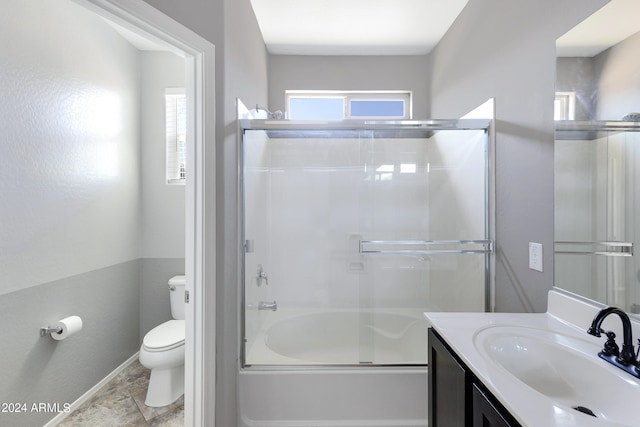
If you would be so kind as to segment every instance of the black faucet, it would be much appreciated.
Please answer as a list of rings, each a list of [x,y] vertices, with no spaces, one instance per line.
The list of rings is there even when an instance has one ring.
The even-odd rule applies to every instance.
[[[633,342],[631,322],[627,314],[621,309],[614,307],[607,307],[598,312],[594,318],[591,325],[587,331],[592,336],[600,337],[601,333],[605,333],[608,338],[603,350],[598,354],[601,358],[628,372],[636,377],[640,378],[639,364],[636,358]],[[601,329],[601,325],[605,318],[611,314],[616,314],[621,318],[623,329],[623,341],[622,350],[618,352],[618,347],[615,341],[615,334],[612,332],[608,332]]]

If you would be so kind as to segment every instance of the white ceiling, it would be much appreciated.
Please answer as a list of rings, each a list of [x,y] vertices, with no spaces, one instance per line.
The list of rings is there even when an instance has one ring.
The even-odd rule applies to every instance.
[[[468,0],[251,0],[252,5],[267,48],[271,54],[310,55],[416,55],[429,53],[442,37],[468,2]]]
[[[312,55],[417,55],[429,53],[447,31],[469,0],[251,0],[268,51],[273,54]],[[557,56],[592,57],[632,35],[640,30],[640,0],[611,0],[610,2],[557,40]],[[137,48],[141,50],[167,50],[167,45],[105,20]]]
[[[640,0],[611,0],[609,3],[557,40],[557,56],[568,57],[592,57],[634,34],[640,30]]]

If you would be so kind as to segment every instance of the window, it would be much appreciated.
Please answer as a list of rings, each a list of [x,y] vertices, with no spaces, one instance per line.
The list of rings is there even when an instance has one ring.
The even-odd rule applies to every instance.
[[[556,92],[555,96],[554,107],[554,120],[575,120],[575,110],[576,96],[575,92]]]
[[[334,120],[357,119],[411,119],[412,115],[411,92],[407,91],[286,91],[288,118],[292,120]]]
[[[185,184],[186,178],[186,98],[184,89],[165,89],[165,96],[166,126],[166,182],[169,184]]]
[[[341,97],[327,97],[323,96],[301,97],[290,97],[288,108],[290,119],[295,120],[321,119],[326,120],[344,120],[344,99]]]

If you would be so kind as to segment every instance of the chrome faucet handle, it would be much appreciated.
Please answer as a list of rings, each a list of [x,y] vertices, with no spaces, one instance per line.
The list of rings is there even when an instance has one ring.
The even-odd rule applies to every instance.
[[[256,282],[257,286],[260,286],[263,280],[265,281],[265,285],[268,285],[268,277],[267,273],[263,270],[263,268],[262,264],[258,264],[257,270],[256,273]]]

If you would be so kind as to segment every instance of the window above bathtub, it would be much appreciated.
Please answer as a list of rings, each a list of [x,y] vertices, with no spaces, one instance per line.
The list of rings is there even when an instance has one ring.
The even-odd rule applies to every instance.
[[[288,90],[286,92],[287,118],[293,120],[335,120],[356,119],[403,120],[412,118],[412,91],[308,91]]]

